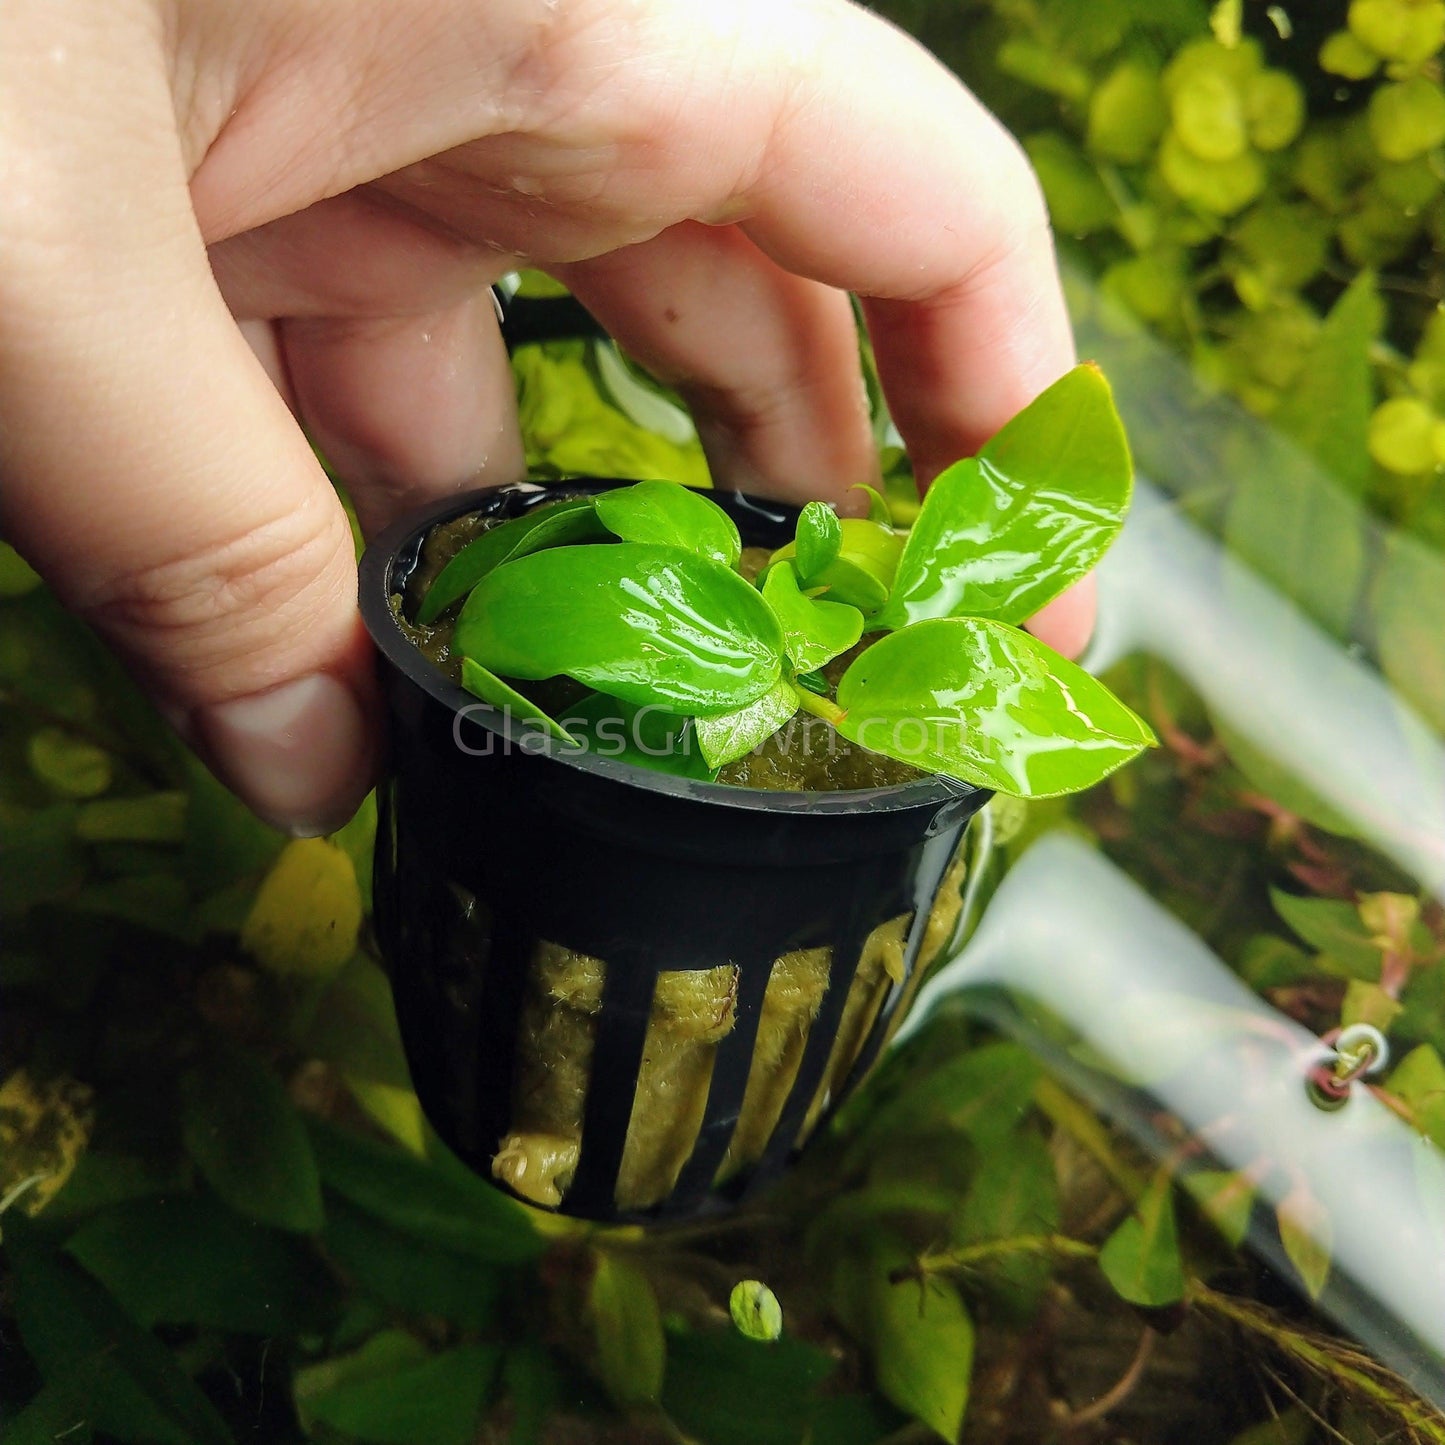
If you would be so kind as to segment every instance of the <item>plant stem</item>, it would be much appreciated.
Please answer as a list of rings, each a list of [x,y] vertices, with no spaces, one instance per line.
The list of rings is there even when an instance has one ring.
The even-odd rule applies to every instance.
[[[846,711],[831,699],[812,693],[805,689],[798,689],[800,708],[824,720],[835,727],[846,717]]]

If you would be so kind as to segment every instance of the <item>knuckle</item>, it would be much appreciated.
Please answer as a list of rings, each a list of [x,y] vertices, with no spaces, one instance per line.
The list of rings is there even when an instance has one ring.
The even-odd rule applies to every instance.
[[[320,515],[321,508],[302,508],[232,535],[207,540],[174,556],[119,571],[74,601],[79,612],[130,651],[163,659],[168,668],[189,672],[227,666],[307,625],[340,589],[341,561],[350,552],[343,518]]]

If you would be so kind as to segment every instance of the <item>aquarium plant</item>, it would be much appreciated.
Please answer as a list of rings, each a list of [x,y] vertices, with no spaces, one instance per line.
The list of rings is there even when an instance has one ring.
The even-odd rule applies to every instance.
[[[853,745],[983,788],[1029,797],[1054,796],[1091,786],[1154,741],[1149,726],[1081,668],[1059,656],[1019,626],[1096,564],[1119,530],[1132,487],[1129,453],[1107,384],[1096,368],[1082,364],[1054,384],[982,447],[935,478],[909,530],[896,528],[886,498],[866,487],[869,516],[842,518],[820,501],[802,508],[793,541],[764,558],[752,583],[739,570],[743,548],[734,520],[704,495],[662,479],[563,500],[490,528],[456,552],[426,588],[415,621],[429,627],[457,608],[450,638],[465,687],[486,701],[543,727],[563,746],[584,746],[610,723],[633,728],[642,712],[670,719],[672,749],[629,747],[628,760],[676,770],[681,755],[705,778],[766,742],[801,710],[824,720]],[[555,718],[522,688],[561,675],[593,690],[563,719]]]

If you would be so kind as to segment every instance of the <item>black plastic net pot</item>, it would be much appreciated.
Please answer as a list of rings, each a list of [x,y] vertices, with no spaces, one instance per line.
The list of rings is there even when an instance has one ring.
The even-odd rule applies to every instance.
[[[430,528],[472,511],[509,517],[560,493],[522,485],[450,499],[395,526],[369,548],[361,564],[361,610],[379,651],[389,714],[390,758],[380,790],[374,918],[419,1099],[437,1131],[470,1166],[532,1203],[596,1220],[681,1217],[727,1206],[774,1176],[868,1069],[914,994],[922,970],[947,940],[958,912],[958,845],[967,821],[990,795],[944,778],[848,792],[771,792],[693,781],[558,747],[473,698],[419,653],[393,613]],[[797,511],[781,504],[717,492],[748,545],[776,546],[790,538]],[[619,483],[584,480],[567,486],[591,491]]]

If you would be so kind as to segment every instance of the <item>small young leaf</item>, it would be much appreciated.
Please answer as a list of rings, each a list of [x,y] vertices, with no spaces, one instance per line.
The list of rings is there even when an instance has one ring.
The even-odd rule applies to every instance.
[[[601,693],[596,693],[569,707],[561,722],[580,747],[595,755],[676,776],[712,781],[716,770],[709,767],[698,744],[692,720],[666,712],[654,706],[641,706]]]
[[[1314,947],[1341,963],[1352,977],[1367,981],[1379,980],[1383,957],[1354,905],[1339,900],[1301,897],[1271,888],[1270,897],[1276,911],[1296,934]]]
[[[781,1336],[783,1325],[781,1306],[775,1294],[768,1286],[757,1280],[743,1280],[733,1287],[729,1297],[729,1311],[735,1326],[746,1338],[767,1342],[774,1341]]]
[[[646,1276],[633,1265],[611,1253],[599,1252],[589,1294],[589,1304],[594,1326],[598,1365],[604,1386],[615,1403],[624,1409],[657,1403],[662,1387],[666,1358],[666,1344],[657,1299]]]
[[[517,518],[490,528],[460,550],[446,565],[431,584],[417,612],[416,622],[427,625],[501,563],[547,548],[604,537],[605,530],[595,515],[593,498],[580,497],[542,505]]]
[[[561,725],[536,704],[468,656],[462,659],[462,683],[465,688],[506,715],[539,725],[552,736],[562,742],[576,744],[576,739]]]
[[[874,751],[981,786],[1025,797],[1054,796],[1092,786],[1155,741],[1148,726],[1092,676],[1016,628],[988,619],[960,618],[922,622],[878,641],[852,662],[840,683],[836,699],[847,714],[837,728],[847,738]]]
[[[959,462],[933,480],[904,548],[890,600],[878,623],[892,629],[925,619],[969,615],[1020,624],[1090,570],[1116,537],[1128,504],[1133,476],[1128,448],[1107,382],[1095,366],[1084,364],[1067,373],[1001,429],[976,456]]]
[[[891,509],[887,500],[878,490],[866,484],[858,483],[849,489],[862,491],[868,499],[868,520],[891,527],[894,521]]]
[[[1357,1023],[1368,1024],[1386,1033],[1402,1009],[1402,1004],[1379,985],[1352,978],[1348,983],[1341,1007],[1340,1025],[1347,1027]]]
[[[705,495],[674,482],[649,480],[598,495],[594,504],[597,517],[608,530],[624,541],[676,546],[731,568],[736,566],[741,555],[741,541],[737,527],[725,511]]]
[[[1178,1242],[1169,1172],[1163,1169],[1157,1173],[1131,1215],[1123,1221],[1105,1243],[1099,1257],[1100,1268],[1119,1295],[1128,1302],[1148,1307],[1158,1307],[1175,1303],[1183,1297],[1185,1280]]]
[[[803,582],[809,593],[820,595],[830,601],[855,606],[868,617],[880,611],[887,601],[904,544],[903,536],[891,528],[870,520],[847,518],[838,523],[841,531],[841,550],[819,573],[804,576]],[[796,543],[789,543],[772,554],[771,565],[797,556]]]
[[[795,545],[798,573],[809,583],[837,557],[842,547],[843,535],[839,519],[835,511],[825,503],[816,500],[808,502],[801,510],[795,527]]]
[[[319,1175],[305,1127],[276,1075],[253,1057],[231,1046],[208,1049],[204,1062],[188,1071],[181,1079],[181,1121],[185,1146],[203,1176],[224,1202],[246,1217],[284,1229],[313,1233],[321,1227],[323,1217]]]
[[[770,691],[746,706],[733,712],[694,719],[695,736],[703,757],[713,769],[717,769],[751,751],[781,728],[798,710],[798,693],[788,681],[780,679]]]
[[[703,715],[735,710],[770,690],[782,668],[782,630],[759,592],[734,571],[684,550],[652,544],[621,542],[607,545],[581,545],[535,553],[499,566],[474,587],[454,630],[456,650],[502,676],[534,680],[564,674],[612,696],[682,714]]]
[[[795,669],[800,672],[813,672],[857,643],[861,636],[864,623],[863,614],[856,608],[839,603],[808,597],[800,590],[793,567],[785,563],[769,568],[763,586],[763,595],[782,627],[785,649]]]

